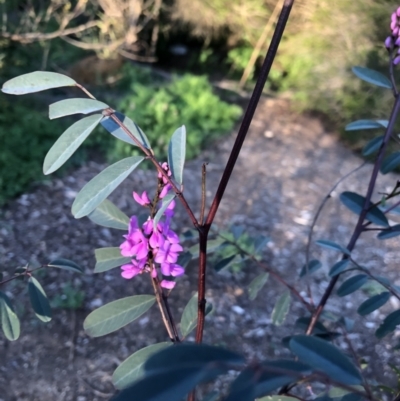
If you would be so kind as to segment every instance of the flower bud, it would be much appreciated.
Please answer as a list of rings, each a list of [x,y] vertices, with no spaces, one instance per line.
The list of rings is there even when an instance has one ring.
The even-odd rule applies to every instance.
[[[393,63],[394,65],[398,65],[400,62],[400,56],[398,56],[394,58]]]
[[[393,46],[393,40],[391,36],[387,37],[384,43],[385,43],[385,46],[387,50],[391,50]],[[397,40],[396,43],[397,45]]]

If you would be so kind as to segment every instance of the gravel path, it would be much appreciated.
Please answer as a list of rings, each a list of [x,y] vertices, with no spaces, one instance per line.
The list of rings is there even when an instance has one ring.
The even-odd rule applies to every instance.
[[[0,215],[0,264],[8,271],[29,261],[43,263],[54,257],[69,258],[83,265],[87,274],[79,277],[64,271],[48,271],[40,278],[49,296],[56,303],[66,284],[70,289],[83,291],[85,296],[82,309],[55,309],[53,321],[46,325],[36,321],[29,308],[25,286],[19,282],[5,288],[14,299],[18,313],[23,319],[21,338],[12,344],[0,338],[0,401],[99,401],[109,398],[114,392],[110,376],[117,365],[136,350],[152,343],[167,340],[156,307],[134,323],[108,336],[91,340],[82,329],[82,321],[90,311],[110,301],[133,294],[152,293],[146,276],[127,281],[121,278],[117,269],[98,275],[91,274],[94,266],[93,248],[120,245],[122,232],[96,226],[87,219],[74,220],[70,213],[71,204],[79,189],[106,166],[91,162],[64,179],[54,179],[12,202]],[[263,98],[216,220],[219,227],[227,227],[233,223],[245,224],[251,234],[261,233],[272,238],[265,250],[265,262],[282,274],[287,281],[294,283],[305,297],[305,284],[298,279],[298,273],[305,260],[305,249],[310,223],[322,199],[338,179],[361,164],[361,160],[339,142],[335,134],[327,132],[319,120],[287,111],[287,101]],[[283,326],[272,327],[270,317],[275,300],[285,290],[271,278],[254,302],[249,301],[245,287],[261,270],[249,265],[235,275],[230,273],[218,274],[209,269],[207,297],[216,310],[206,325],[206,341],[231,347],[245,353],[249,358],[285,355],[287,351],[276,338],[292,333],[295,317],[304,316],[305,312],[300,303],[294,300],[291,307],[291,314]],[[354,332],[349,336],[355,348],[371,362],[369,368],[382,380],[388,360],[395,362],[398,355],[390,349],[400,332],[379,343],[374,340],[373,332],[387,313],[400,306],[394,298],[380,310],[364,318],[357,317],[355,310],[366,296],[361,291],[342,299],[334,296],[325,309],[334,314],[342,313],[357,320]],[[350,237],[357,218],[340,205],[338,195],[345,190],[365,193],[372,166],[368,165],[352,175],[333,193],[315,230],[315,239],[326,238],[345,245]],[[211,200],[234,140],[233,134],[206,151],[197,159],[186,164],[185,195],[195,211],[199,210],[201,164],[207,160],[207,202]],[[356,259],[377,274],[384,272],[395,284],[400,285],[396,269],[400,255],[397,238],[380,243],[371,235],[362,235],[353,254]],[[132,190],[152,189],[155,184],[154,175],[149,171],[138,171],[118,188],[111,199],[129,215],[138,211],[130,196]],[[196,288],[195,276],[196,266],[191,264],[171,295],[171,304],[178,322],[183,308]],[[326,285],[327,272],[335,261],[336,253],[312,246],[312,257],[322,260],[323,268],[314,275],[310,284],[314,300],[318,301]],[[399,177],[393,173],[379,178],[377,192],[390,191]],[[183,232],[191,224],[180,209],[176,227]],[[337,343],[345,348],[346,344],[340,339]]]

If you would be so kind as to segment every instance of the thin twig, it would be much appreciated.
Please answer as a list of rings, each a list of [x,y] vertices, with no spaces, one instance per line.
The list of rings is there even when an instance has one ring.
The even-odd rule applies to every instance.
[[[206,198],[206,167],[207,163],[203,163],[202,168],[202,183],[201,200],[201,204],[200,217],[199,219],[200,225],[203,225],[204,223],[205,208]]]

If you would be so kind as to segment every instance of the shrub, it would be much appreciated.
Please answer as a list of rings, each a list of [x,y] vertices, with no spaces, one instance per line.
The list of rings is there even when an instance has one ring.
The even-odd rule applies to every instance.
[[[187,158],[194,158],[207,143],[232,129],[235,122],[241,114],[241,108],[235,105],[231,105],[223,101],[213,93],[211,85],[205,76],[196,76],[187,74],[180,78],[174,77],[171,82],[164,84],[159,84],[151,86],[135,81],[131,84],[130,93],[121,100],[117,109],[132,118],[144,131],[153,145],[153,149],[161,158],[165,157],[169,138],[171,134],[180,124],[184,124],[188,133],[187,144]],[[118,141],[109,153],[110,159],[114,160],[134,154],[139,151],[126,144]]]

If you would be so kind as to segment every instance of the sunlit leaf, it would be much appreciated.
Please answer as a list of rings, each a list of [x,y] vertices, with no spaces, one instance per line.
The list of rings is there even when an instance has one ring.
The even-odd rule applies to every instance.
[[[6,294],[0,291],[0,319],[2,329],[5,336],[8,340],[13,341],[17,340],[20,335],[20,323],[18,317],[14,311],[14,309],[10,300]]]
[[[377,236],[378,239],[383,240],[399,236],[400,234],[400,224],[399,224],[392,226],[389,228],[381,231]]]
[[[389,292],[383,292],[381,293],[376,295],[368,299],[362,303],[359,307],[357,311],[361,316],[364,316],[378,309],[386,303],[389,299],[391,295]]]
[[[252,280],[248,287],[248,291],[249,297],[250,300],[254,300],[257,297],[258,293],[264,286],[267,282],[269,277],[269,273],[263,272]]]
[[[49,89],[76,85],[75,81],[69,77],[58,73],[50,72],[37,71],[34,72],[18,76],[4,83],[2,90],[3,93],[18,95],[37,92]]]
[[[382,174],[386,174],[393,171],[394,170],[398,167],[400,166],[400,152],[394,152],[385,158],[382,163],[380,170]]]
[[[138,380],[144,377],[144,370],[143,366],[149,357],[160,350],[168,346],[172,345],[172,343],[162,342],[163,343],[154,344],[141,349],[130,356],[118,366],[118,367],[114,372],[112,378],[114,384],[117,389],[122,389],[127,387],[137,380]]]
[[[386,76],[375,70],[369,69],[370,68],[360,67],[357,66],[352,68],[353,73],[358,77],[363,80],[374,85],[385,88],[390,89],[392,89],[392,85],[391,82]]]
[[[154,228],[156,228],[159,221],[163,215],[168,206],[169,206],[174,199],[175,198],[175,194],[168,194],[162,199],[162,203],[160,208],[157,212],[153,220],[153,224]]]
[[[72,213],[75,218],[80,218],[89,214],[114,191],[117,186],[121,184],[134,169],[143,161],[144,157],[133,156],[124,159],[108,167],[100,173],[84,186],[77,196],[72,206]]]
[[[289,344],[291,350],[300,360],[314,368],[325,373],[334,381],[349,385],[361,384],[362,380],[361,376],[358,370],[350,360],[336,347],[328,342],[313,336],[299,335],[292,337]]]
[[[168,149],[168,164],[171,171],[174,179],[177,183],[181,185],[183,181],[183,172],[185,160],[186,150],[186,130],[184,124],[174,132],[171,138]]]
[[[338,290],[337,291],[337,295],[341,297],[348,295],[354,292],[359,289],[367,282],[369,278],[367,275],[363,274],[359,274],[351,277],[342,283]]]
[[[322,263],[318,260],[314,260],[316,259],[309,261],[308,266],[305,264],[302,268],[299,276],[302,277],[309,275],[313,273],[322,267]]]
[[[382,128],[386,128],[388,124],[388,120],[358,120],[348,124],[345,128],[346,131],[359,130],[373,129]]]
[[[50,105],[49,108],[49,119],[54,119],[65,116],[76,114],[89,114],[93,112],[105,109],[109,107],[108,105],[102,102],[93,99],[85,98],[72,98],[59,101]]]
[[[68,128],[57,140],[46,155],[43,166],[43,171],[45,175],[51,174],[62,166],[72,155],[90,134],[94,129],[103,117],[101,114],[96,114],[81,119]]]
[[[272,312],[271,318],[274,325],[278,326],[282,325],[289,311],[291,298],[290,295],[290,291],[285,291],[278,299],[276,303]]]
[[[364,156],[368,156],[376,152],[381,146],[383,142],[384,136],[380,136],[375,138],[374,138],[365,145],[362,151],[362,153]]]
[[[82,273],[85,271],[81,267],[72,261],[66,259],[61,258],[53,260],[47,264],[48,267],[52,267],[59,268],[65,270],[71,271],[77,273]]]
[[[349,209],[356,214],[360,215],[363,209],[365,202],[365,197],[355,193],[346,191],[341,194],[340,197],[341,202]],[[384,226],[389,226],[388,221],[386,217],[382,211],[376,206],[371,206],[366,215],[366,219],[377,225]]]
[[[198,308],[198,293],[196,292],[185,307],[181,317],[180,328],[182,336],[185,337],[197,326]],[[207,303],[205,313],[206,317],[212,310],[212,305],[209,303]]]
[[[41,321],[46,322],[50,322],[52,315],[50,305],[46,294],[40,283],[32,275],[29,279],[28,284],[29,295],[32,307],[36,315]]]
[[[134,321],[148,310],[155,303],[155,297],[152,295],[136,295],[117,300],[107,304],[95,310],[88,315],[84,322],[84,328],[87,334],[93,337],[97,337],[105,335],[117,330],[122,327]]]
[[[100,248],[95,250],[96,265],[95,266],[94,273],[99,273],[107,271],[116,267],[122,266],[122,265],[130,263],[132,258],[128,257],[122,257],[120,248],[116,247],[108,247],[106,248]]]
[[[105,227],[118,229],[128,231],[129,221],[129,217],[110,201],[106,198],[95,210],[90,213],[87,217],[96,224],[100,225]]]
[[[151,147],[147,137],[137,124],[132,121],[129,117],[127,117],[121,113],[115,112],[115,116],[120,120],[134,137],[147,149],[151,149]],[[132,145],[138,146],[134,140],[125,132],[123,128],[118,125],[112,118],[107,116],[101,121],[101,125],[109,132],[114,136],[119,139]]]
[[[393,332],[400,323],[400,309],[389,314],[384,320],[376,331],[375,333],[376,337],[380,339]]]
[[[320,240],[316,241],[316,244],[324,248],[325,248],[338,251],[343,253],[347,255],[349,255],[351,254],[349,250],[338,244],[332,241],[328,240]]]

